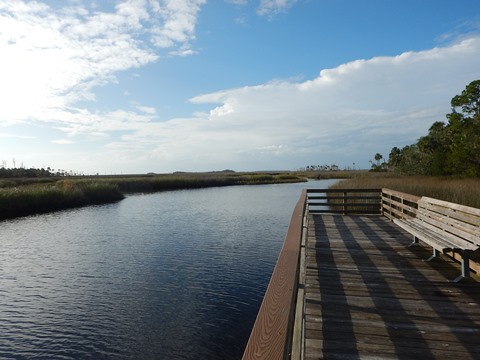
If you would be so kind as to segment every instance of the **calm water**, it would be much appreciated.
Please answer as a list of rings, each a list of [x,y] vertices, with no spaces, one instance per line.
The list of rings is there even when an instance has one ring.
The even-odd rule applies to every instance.
[[[285,235],[293,208],[303,187],[328,187],[332,180],[299,184],[227,187],[130,196],[119,203],[0,222],[0,359],[239,359],[242,354]]]

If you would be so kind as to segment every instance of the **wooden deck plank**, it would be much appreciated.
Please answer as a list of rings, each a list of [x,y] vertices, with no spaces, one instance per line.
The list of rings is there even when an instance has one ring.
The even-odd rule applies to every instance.
[[[461,283],[447,282],[459,274],[459,265],[444,256],[431,262],[424,261],[431,253],[431,249],[422,245],[408,247],[412,240],[411,236],[386,218],[377,216],[309,215],[305,268],[305,360],[320,359],[480,359],[480,284],[471,278]]]

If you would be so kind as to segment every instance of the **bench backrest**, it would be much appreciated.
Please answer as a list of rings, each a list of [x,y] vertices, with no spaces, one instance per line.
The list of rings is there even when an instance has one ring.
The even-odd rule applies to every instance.
[[[444,201],[427,197],[422,197],[418,202],[417,219],[421,220],[438,233],[448,238],[454,237],[459,241],[465,243],[465,248],[473,249],[480,246],[480,209]]]

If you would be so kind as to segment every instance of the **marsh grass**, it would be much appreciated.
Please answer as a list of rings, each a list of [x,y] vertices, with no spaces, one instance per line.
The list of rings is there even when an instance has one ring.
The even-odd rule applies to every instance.
[[[332,186],[332,188],[350,188],[354,189],[367,188],[387,188],[418,196],[426,196],[451,202],[473,207],[480,208],[480,179],[464,178],[437,177],[415,176],[401,176],[393,174],[364,173],[342,181]]]
[[[336,171],[302,171],[296,172],[297,176],[300,176],[305,178],[318,180],[335,179],[348,179],[356,176],[360,176],[372,174],[366,170],[338,170]]]
[[[4,188],[0,188],[0,219],[10,218],[32,214],[54,211],[83,206],[90,204],[98,204],[116,201],[125,198],[116,186],[109,184],[103,184],[95,182],[86,183],[78,183],[67,180],[63,180],[53,184],[37,184]]]
[[[103,176],[54,179],[8,179],[0,181],[0,219],[10,218],[95,204],[109,203],[123,199],[125,193],[143,193],[172,190],[225,186],[231,185],[264,184],[304,181],[304,179],[294,174],[282,173],[244,173],[221,172],[217,173],[184,173],[160,175],[130,176]]]
[[[120,191],[127,193],[164,191],[168,190],[187,189],[236,185],[251,185],[281,183],[288,183],[304,181],[305,179],[294,174],[258,173],[186,173],[184,174],[175,174],[148,176],[106,177],[97,181],[119,186]]]

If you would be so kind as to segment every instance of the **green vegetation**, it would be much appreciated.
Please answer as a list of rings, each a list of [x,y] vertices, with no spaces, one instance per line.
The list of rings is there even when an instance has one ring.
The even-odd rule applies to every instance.
[[[57,177],[73,175],[73,171],[69,173],[63,170],[55,170],[48,167],[47,169],[43,168],[39,169],[33,168],[28,168],[28,169],[23,166],[17,167],[15,165],[15,160],[13,160],[14,168],[6,168],[6,161],[2,160],[0,168],[0,178],[40,178]]]
[[[181,173],[161,175],[128,176],[60,177],[49,176],[45,178],[18,178],[0,179],[0,220],[9,218],[84,206],[94,204],[100,204],[114,202],[123,199],[125,193],[151,192],[171,190],[236,185],[287,183],[304,181],[304,179],[294,174],[282,173],[250,173],[217,172],[213,173]]]
[[[353,175],[350,179],[334,185],[338,188],[380,188],[384,187],[419,196],[428,196],[473,207],[480,208],[480,80],[476,80],[468,84],[461,94],[453,97],[451,101],[452,112],[446,115],[447,123],[437,121],[431,126],[427,135],[420,137],[416,143],[403,148],[393,147],[389,155],[388,161],[383,160],[383,156],[377,152],[372,163],[370,175],[362,174],[362,176]]]
[[[480,179],[424,176],[409,176],[390,173],[364,173],[362,174],[353,175],[350,179],[344,180],[331,187],[334,188],[350,188],[354,189],[369,188],[388,188],[414,195],[421,196],[427,196],[473,207],[480,208]]]
[[[405,174],[443,176],[448,175],[471,177],[480,177],[480,80],[476,80],[468,84],[461,94],[452,98],[451,103],[452,112],[446,115],[447,123],[437,121],[430,128],[428,134],[422,137],[414,144],[406,146],[401,149],[394,147],[390,152],[388,162],[379,163],[382,157],[379,153],[375,157],[376,163],[372,163],[372,171],[384,171],[391,169]]]
[[[34,184],[19,186],[4,187],[0,189],[0,219],[10,218],[37,213],[41,213],[69,208],[84,206],[90,204],[98,204],[116,201],[123,199],[123,195],[119,190],[117,186],[111,184],[94,182],[76,182],[69,180],[60,180],[53,184]]]
[[[321,171],[314,170],[316,171],[297,171],[296,173],[299,177],[303,177],[309,179],[319,180],[334,179],[348,179],[353,177],[368,174],[370,173],[366,170],[345,170],[327,171],[319,170]]]

